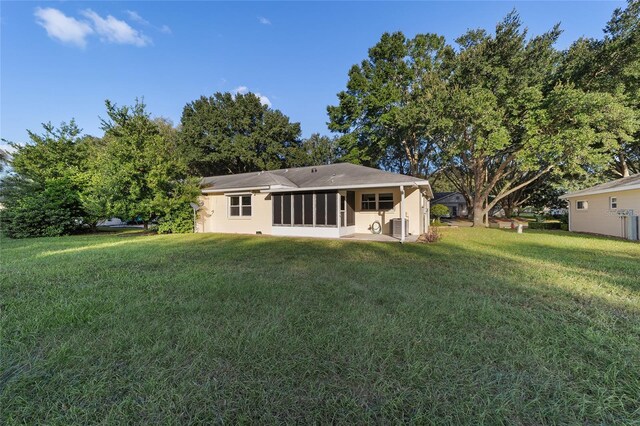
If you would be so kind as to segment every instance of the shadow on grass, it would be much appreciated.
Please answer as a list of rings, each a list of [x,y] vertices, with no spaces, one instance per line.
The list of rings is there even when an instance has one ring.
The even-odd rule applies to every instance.
[[[126,241],[105,237],[88,246],[85,240],[70,243],[45,259],[36,257],[47,246],[32,247],[30,262],[18,263],[16,272],[3,275],[9,282],[3,314],[3,352],[7,363],[0,394],[3,410],[17,422],[83,423],[101,421],[157,422],[169,417],[185,422],[323,422],[550,423],[626,423],[638,420],[637,399],[640,378],[638,293],[627,294],[627,301],[610,294],[608,286],[627,286],[628,282],[605,268],[612,261],[569,246],[566,259],[560,259],[562,249],[515,239],[490,232],[448,235],[440,243],[429,245],[217,235],[163,236]],[[636,271],[631,259],[615,257],[615,263]]]

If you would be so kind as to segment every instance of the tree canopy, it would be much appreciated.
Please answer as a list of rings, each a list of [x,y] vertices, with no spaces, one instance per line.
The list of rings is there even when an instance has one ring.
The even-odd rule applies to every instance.
[[[338,106],[328,106],[329,129],[343,134],[341,145],[345,152],[343,160],[374,167],[381,166],[417,176],[426,176],[433,170],[434,142],[445,118],[443,111],[443,102],[446,97],[446,79],[450,72],[450,62],[454,53],[452,48],[446,44],[443,37],[432,34],[417,35],[414,39],[408,39],[400,32],[383,34],[380,41],[370,49],[368,58],[350,69],[347,90],[338,93]]]
[[[0,183],[0,197],[4,207],[2,216],[3,230],[11,237],[29,237],[62,235],[77,231],[82,225],[86,212],[80,196],[86,177],[87,140],[81,135],[81,130],[73,120],[68,123],[63,123],[57,128],[50,123],[43,124],[43,134],[28,131],[30,142],[24,145],[9,142],[14,150],[11,157],[12,173],[3,177]]]
[[[151,118],[143,102],[138,101],[132,106],[118,107],[107,100],[106,104],[108,119],[103,121],[103,129],[105,133],[93,159],[92,165],[95,172],[91,195],[87,197],[93,205],[104,205],[106,210],[106,216],[140,220],[146,225],[153,220],[161,220],[171,215],[176,208],[181,208],[184,212],[182,222],[191,223],[187,219],[189,211],[188,204],[199,194],[195,180],[188,178],[187,165],[179,150],[177,132],[167,121]]]
[[[637,115],[632,108],[638,93],[637,1],[624,10],[618,10],[609,24],[604,42],[582,41],[564,54],[554,47],[560,33],[559,25],[540,35],[530,36],[515,10],[507,15],[491,33],[482,29],[470,30],[457,39],[455,47],[447,45],[443,38],[432,34],[420,34],[409,40],[401,33],[385,34],[369,52],[368,58],[351,68],[346,90],[338,93],[338,105],[328,107],[330,129],[342,134],[340,141],[345,151],[344,160],[385,168],[417,176],[438,177],[444,175],[467,199],[476,225],[481,224],[495,205],[517,204],[531,198],[528,189],[543,188],[535,183],[552,175],[560,183],[559,176],[587,177],[606,167],[607,162],[625,163],[620,169],[632,170],[637,140]],[[626,58],[610,66],[615,55]],[[588,80],[592,84],[580,83],[580,78]],[[599,55],[609,59],[593,60]]]
[[[609,116],[605,130],[610,134],[610,142],[607,148],[610,158],[609,177],[623,177],[635,173],[640,173],[640,2],[630,0],[626,8],[617,8],[604,30],[604,36],[602,40],[581,38],[575,42],[565,54],[559,72],[559,78],[586,91],[607,95],[607,108]]]
[[[287,116],[262,104],[257,96],[252,93],[243,94],[217,93],[210,97],[202,97],[186,105],[182,113],[180,142],[181,150],[187,161],[190,173],[201,176],[240,173],[282,168],[296,165],[291,163],[301,158],[300,123],[291,123]]]

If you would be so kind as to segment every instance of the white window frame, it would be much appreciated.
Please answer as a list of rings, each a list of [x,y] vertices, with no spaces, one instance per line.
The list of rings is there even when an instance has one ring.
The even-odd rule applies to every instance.
[[[584,211],[588,210],[588,202],[585,200],[576,200],[576,210],[579,211]],[[579,203],[583,203],[583,207],[581,208],[579,207]]]
[[[618,207],[617,197],[612,196],[610,197],[609,198],[609,203],[610,209],[617,209]]]
[[[393,192],[386,192],[384,193],[377,193],[376,196],[376,202],[377,208],[379,211],[392,212],[395,210],[395,204],[396,206],[395,200],[395,196]],[[379,196],[382,194],[390,194],[391,196],[391,201],[392,205],[391,209],[384,209],[380,208],[380,201]]]
[[[395,194],[392,192],[382,192],[384,193],[376,192],[364,192],[360,194],[360,211],[365,212],[378,212],[382,211],[387,212],[394,212],[396,203],[395,202]],[[379,198],[380,194],[390,194],[392,197],[392,201],[393,207],[390,209],[380,209],[380,200]],[[363,195],[373,195],[375,199],[375,209],[364,208]]]
[[[227,217],[230,219],[248,219],[252,217],[253,211],[252,201],[253,195],[250,193],[244,193],[242,194],[231,194],[227,195]],[[239,207],[239,215],[231,215],[231,200],[236,196],[239,200],[238,209]],[[243,215],[243,208],[248,206],[251,210],[251,214],[247,215]],[[243,204],[243,197],[249,197],[249,204],[247,205]]]
[[[364,192],[360,194],[360,205],[361,211],[368,212],[373,212],[378,211],[378,198],[377,193]],[[374,207],[373,209],[369,208],[364,208],[365,203],[364,202],[363,198],[365,195],[368,196],[374,195],[374,199],[373,201]],[[369,200],[368,203],[370,202]]]

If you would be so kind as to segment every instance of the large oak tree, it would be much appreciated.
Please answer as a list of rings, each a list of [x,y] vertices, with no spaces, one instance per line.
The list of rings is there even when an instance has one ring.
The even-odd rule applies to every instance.
[[[210,97],[202,97],[184,106],[181,122],[181,149],[188,162],[190,173],[200,176],[240,173],[282,168],[298,165],[294,163],[300,159],[300,123],[291,123],[287,116],[262,104],[259,98],[251,93],[243,94],[217,93]]]
[[[424,178],[432,172],[435,149],[434,141],[438,136],[443,120],[448,119],[443,113],[443,103],[446,98],[446,81],[450,71],[450,61],[454,54],[450,46],[446,45],[444,38],[433,34],[421,34],[410,40],[400,32],[383,34],[380,41],[369,50],[368,58],[351,68],[346,90],[338,93],[338,105],[328,107],[330,130],[344,134],[340,140],[345,153],[342,160],[374,167],[381,167]]]
[[[603,39],[582,38],[575,42],[565,54],[558,74],[560,79],[569,82],[586,91],[608,94],[608,109],[613,113],[607,124],[607,130],[614,138],[614,143],[608,146],[610,158],[609,174],[613,177],[621,177],[640,172],[640,0],[629,1],[626,8],[619,8],[615,10],[611,19],[606,26]]]

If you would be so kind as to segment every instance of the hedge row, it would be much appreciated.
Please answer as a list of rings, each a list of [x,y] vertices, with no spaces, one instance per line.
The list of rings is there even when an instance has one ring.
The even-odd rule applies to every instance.
[[[530,230],[531,229],[552,230],[567,230],[567,225],[559,222],[529,222],[528,226]]]

